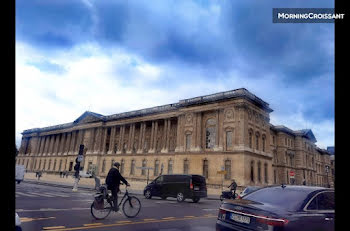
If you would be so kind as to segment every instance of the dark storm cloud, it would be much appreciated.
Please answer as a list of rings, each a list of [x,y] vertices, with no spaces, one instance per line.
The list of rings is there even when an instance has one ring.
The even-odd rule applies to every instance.
[[[16,38],[22,41],[25,41],[35,46],[48,49],[55,49],[70,48],[76,44],[89,39],[90,35],[89,31],[92,24],[92,19],[88,9],[81,1],[75,0],[33,0],[29,1],[25,0],[16,0]]]

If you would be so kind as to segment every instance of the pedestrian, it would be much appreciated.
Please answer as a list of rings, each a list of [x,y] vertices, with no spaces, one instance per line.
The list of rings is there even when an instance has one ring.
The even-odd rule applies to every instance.
[[[38,179],[39,181],[42,174],[40,171],[38,174]]]
[[[304,178],[302,184],[305,185],[306,185],[306,180]]]
[[[61,170],[60,172],[59,175],[60,173],[60,178],[62,178],[62,176],[63,172]]]
[[[119,210],[118,205],[118,192],[120,191],[119,187],[120,183],[121,180],[125,185],[130,186],[130,185],[119,172],[120,163],[119,162],[115,162],[111,169],[110,169],[106,178],[105,182],[107,185],[107,189],[112,191],[113,201],[113,207],[114,211],[118,211]]]
[[[66,178],[68,178],[68,172],[66,170],[65,173]]]
[[[227,187],[230,188],[231,192],[233,191],[233,195],[232,193],[233,197],[235,197],[236,193],[237,184],[233,178],[232,184],[231,182],[230,186]]]

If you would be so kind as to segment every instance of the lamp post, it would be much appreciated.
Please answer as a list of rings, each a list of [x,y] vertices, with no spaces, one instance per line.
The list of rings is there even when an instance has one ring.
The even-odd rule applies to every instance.
[[[77,157],[75,161],[76,163],[75,167],[74,165],[75,175],[75,180],[72,191],[74,192],[78,191],[78,184],[80,177],[79,173],[80,171],[80,164],[83,160],[84,150],[84,145],[81,144],[79,147],[79,152]]]

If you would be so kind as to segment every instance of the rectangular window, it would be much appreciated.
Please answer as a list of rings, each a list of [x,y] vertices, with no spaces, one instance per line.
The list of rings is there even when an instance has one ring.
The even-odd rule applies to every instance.
[[[203,176],[206,178],[208,178],[208,160],[204,160],[203,163]]]
[[[230,160],[226,160],[225,163],[225,172],[226,170],[225,178],[226,180],[230,180],[231,178],[231,162]]]
[[[233,132],[231,131],[227,131],[226,134],[226,147],[228,148],[232,148],[232,140]]]
[[[189,161],[188,160],[184,160],[184,174],[188,174],[189,172]]]
[[[191,134],[186,134],[186,150],[190,150],[191,144]]]

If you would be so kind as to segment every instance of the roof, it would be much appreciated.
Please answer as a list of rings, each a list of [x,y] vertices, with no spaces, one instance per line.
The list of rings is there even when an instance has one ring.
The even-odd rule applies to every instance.
[[[217,93],[208,95],[185,99],[181,100],[177,103],[170,104],[132,111],[105,116],[94,112],[86,111],[79,117],[71,123],[62,124],[58,125],[41,128],[36,128],[25,130],[21,133],[23,134],[35,132],[39,132],[48,131],[67,128],[73,127],[75,125],[84,121],[86,122],[107,121],[137,117],[178,110],[180,108],[202,104],[206,104],[214,102],[224,101],[229,99],[238,98],[243,98],[260,107],[264,110],[268,112],[274,111],[270,108],[268,103],[267,103],[244,88],[239,88],[239,89],[222,92]]]
[[[282,125],[273,126],[272,124],[271,129],[278,131],[284,132],[294,136],[301,136],[306,138],[315,143],[317,142],[317,141],[311,129],[307,129],[297,130],[294,131]]]

